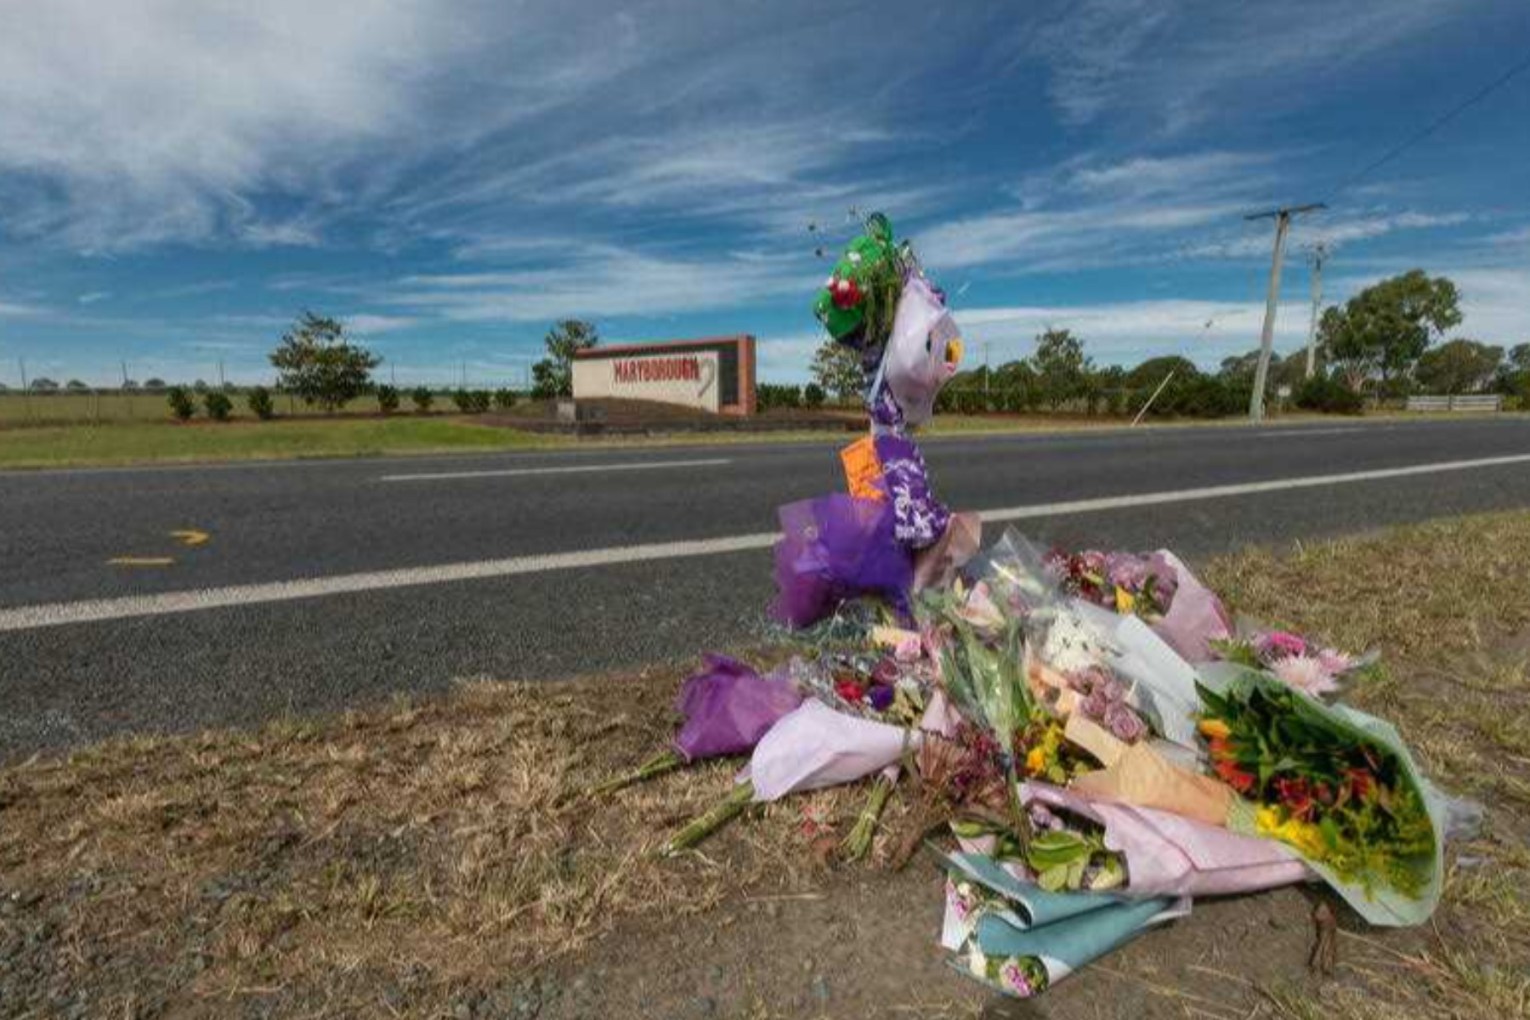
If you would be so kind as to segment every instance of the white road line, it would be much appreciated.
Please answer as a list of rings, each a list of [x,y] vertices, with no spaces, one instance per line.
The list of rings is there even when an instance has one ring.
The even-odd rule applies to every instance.
[[[752,551],[769,548],[779,536],[774,531],[711,539],[670,542],[362,573],[292,581],[230,586],[199,590],[29,606],[0,610],[0,633],[77,623],[98,622],[392,589]],[[1156,505],[1198,501],[1464,471],[1530,463],[1530,454],[1505,456],[1152,493],[1146,493],[982,511],[981,518],[990,523],[1063,516]]]
[[[1363,432],[1372,433],[1390,430],[1390,426],[1356,426],[1337,428],[1301,428],[1259,433],[1257,438],[1266,438],[1305,437],[1325,435],[1336,435]]]
[[[731,458],[710,458],[704,459],[557,466],[411,474],[382,475],[378,480],[384,482],[404,482],[454,480],[522,476],[551,475],[602,472],[622,472],[726,465],[732,462]]]

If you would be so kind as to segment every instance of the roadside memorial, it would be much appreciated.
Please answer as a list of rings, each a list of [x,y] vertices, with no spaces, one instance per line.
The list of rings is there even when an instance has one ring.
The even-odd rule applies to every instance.
[[[913,435],[959,356],[959,340],[943,299],[883,217],[873,215],[820,294],[817,311],[832,336],[862,352],[871,435],[843,454],[848,491],[782,508],[783,537],[775,550],[776,618],[790,628],[799,654],[767,674],[718,655],[683,686],[677,707],[684,721],[672,749],[592,792],[605,794],[704,756],[746,756],[730,795],[671,837],[663,852],[683,853],[754,805],[841,783],[865,783],[866,804],[838,853],[847,862],[875,855],[895,867],[924,850],[944,872],[945,915],[938,937],[955,967],[1008,996],[1030,997],[1152,927],[1189,916],[1197,898],[1254,893],[1297,883],[1323,883],[1372,925],[1401,926],[1425,923],[1440,897],[1446,835],[1470,805],[1451,803],[1422,774],[1395,729],[1340,700],[1378,661],[1237,619],[1173,552],[1047,552],[1011,529],[979,554],[977,522],[936,502]],[[909,804],[900,826],[883,825],[882,811],[894,795]]]

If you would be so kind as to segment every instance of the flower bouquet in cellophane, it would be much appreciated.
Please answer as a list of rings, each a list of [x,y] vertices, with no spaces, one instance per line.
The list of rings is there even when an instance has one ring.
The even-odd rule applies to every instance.
[[[1228,662],[1203,668],[1201,694],[1206,707],[1199,727],[1206,738],[1213,772],[1240,795],[1228,816],[1228,828],[1276,840],[1295,849],[1361,916],[1378,925],[1410,925],[1429,917],[1438,899],[1442,878],[1446,804],[1421,775],[1393,726],[1342,704],[1329,705],[1262,672]]]

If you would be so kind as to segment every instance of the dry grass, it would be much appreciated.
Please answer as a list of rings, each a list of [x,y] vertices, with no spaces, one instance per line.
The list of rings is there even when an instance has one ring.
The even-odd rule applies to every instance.
[[[697,854],[666,862],[651,853],[673,828],[723,795],[735,762],[674,773],[594,806],[571,795],[649,755],[669,739],[675,671],[539,685],[464,684],[453,698],[316,721],[286,720],[255,731],[115,742],[0,771],[0,1016],[57,1015],[83,1003],[85,1016],[452,1015],[465,989],[512,988],[541,966],[575,957],[612,930],[703,915],[726,936],[729,912],[714,909],[740,896],[792,894],[834,882],[819,852],[849,830],[861,791],[832,791],[787,801],[723,832]],[[1390,670],[1354,699],[1396,720],[1435,776],[1488,806],[1486,829],[1454,854],[1445,902],[1431,929],[1420,934],[1358,933],[1346,938],[1343,974],[1321,992],[1232,985],[1246,1015],[1340,1020],[1424,1016],[1471,1018],[1526,1015],[1530,964],[1530,670],[1530,514],[1468,519],[1298,550],[1287,557],[1254,552],[1208,564],[1206,578],[1242,611],[1353,647],[1383,646]],[[970,1002],[922,1002],[938,990],[912,989],[904,1000],[931,1015],[975,1015]],[[744,999],[734,1005],[751,1015],[779,1015],[779,1003]],[[1220,995],[1208,977],[1180,994]],[[893,827],[904,807],[896,797],[889,809]]]

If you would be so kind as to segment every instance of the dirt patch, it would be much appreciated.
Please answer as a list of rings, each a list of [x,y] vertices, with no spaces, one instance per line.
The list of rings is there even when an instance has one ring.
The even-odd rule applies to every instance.
[[[1249,1018],[1501,1017],[1526,1015],[1530,992],[1530,682],[1523,649],[1530,636],[1530,516],[1518,513],[1422,527],[1275,556],[1257,552],[1208,564],[1207,574],[1240,609],[1357,647],[1385,646],[1391,670],[1354,699],[1396,720],[1436,777],[1487,805],[1486,828],[1455,849],[1444,904],[1430,927],[1380,932],[1341,912],[1340,970],[1324,981],[1306,971],[1314,892],[1298,890],[1198,904],[1194,916],[1152,933],[1029,1005],[994,998],[946,966],[935,946],[941,877],[922,859],[900,873],[882,867],[907,811],[896,794],[871,863],[834,868],[823,851],[849,830],[865,790],[845,789],[792,799],[733,824],[693,854],[667,861],[652,852],[671,831],[727,791],[736,762],[677,772],[594,805],[572,795],[646,757],[670,738],[677,671],[665,670],[539,686],[471,682],[447,699],[241,732],[119,741],[0,771],[0,1016],[821,1017],[1166,1017]]]

